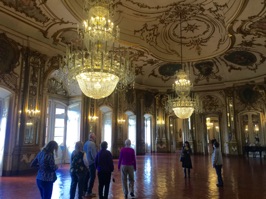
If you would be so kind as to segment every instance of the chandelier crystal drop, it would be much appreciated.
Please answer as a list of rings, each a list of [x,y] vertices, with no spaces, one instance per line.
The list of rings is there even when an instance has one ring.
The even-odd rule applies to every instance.
[[[129,54],[125,49],[125,47],[120,46],[115,43],[119,36],[120,29],[116,26],[115,26],[110,17],[110,6],[106,0],[85,0],[84,10],[87,14],[88,19],[84,19],[82,28],[77,28],[78,38],[67,47],[66,58],[66,72],[70,78],[76,79],[81,90],[88,97],[96,99],[104,98],[110,95],[118,85],[123,88],[132,83],[135,80],[134,67],[131,66],[131,62],[129,58]]]

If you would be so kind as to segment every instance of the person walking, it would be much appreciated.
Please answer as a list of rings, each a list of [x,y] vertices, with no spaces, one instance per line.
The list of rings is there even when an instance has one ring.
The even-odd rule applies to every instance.
[[[131,142],[129,139],[125,140],[125,147],[122,148],[120,152],[119,160],[118,165],[118,170],[121,171],[121,176],[123,188],[123,192],[126,199],[128,196],[128,188],[127,179],[128,177],[129,183],[129,189],[131,198],[133,198],[135,197],[134,190],[134,171],[136,171],[136,159],[135,152],[133,148],[131,148]]]
[[[82,199],[84,195],[84,191],[83,193],[84,187],[84,182],[86,175],[88,171],[88,163],[85,159],[84,157],[85,153],[82,150],[82,142],[78,141],[75,145],[75,149],[72,153],[71,155],[70,174],[71,178],[70,195],[70,199],[74,199],[76,194],[76,188],[78,184],[78,199]]]
[[[109,189],[109,187],[111,179],[111,175],[114,170],[113,159],[111,152],[107,150],[108,144],[105,140],[101,144],[101,149],[97,154],[95,160],[95,165],[98,172],[98,180],[99,184],[98,185],[98,189],[99,199],[108,199]]]
[[[95,142],[96,141],[96,137],[94,133],[90,133],[89,135],[89,139],[87,143],[85,143],[86,147],[85,149],[86,155],[88,161],[89,167],[89,179],[87,191],[85,195],[85,196],[94,197],[97,195],[94,193],[92,193],[92,190],[93,188],[96,175],[95,159],[97,154],[97,150]]]
[[[218,142],[214,142],[214,150],[212,156],[212,164],[216,171],[217,176],[218,180],[218,184],[217,185],[216,183],[217,187],[223,187],[224,183],[223,185],[222,172],[222,167],[223,163],[221,150],[220,149],[219,144]]]
[[[184,178],[187,178],[187,175],[189,179],[190,177],[190,169],[192,169],[192,165],[191,158],[192,151],[190,145],[188,141],[185,141],[183,148],[182,147],[181,158],[182,165],[184,172]]]
[[[56,172],[55,172],[58,168],[58,167],[55,163],[54,157],[54,153],[57,153],[58,149],[58,143],[54,141],[50,141],[37,155],[30,165],[32,167],[36,167],[38,168],[38,172],[36,178],[36,182],[42,199],[51,199],[52,195],[53,188],[53,184],[56,180],[57,179]]]

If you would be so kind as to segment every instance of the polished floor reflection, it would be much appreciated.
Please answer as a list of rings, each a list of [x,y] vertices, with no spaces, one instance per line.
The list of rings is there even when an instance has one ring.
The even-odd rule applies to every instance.
[[[151,154],[153,155],[137,156],[137,166],[135,192],[137,198],[144,199],[223,199],[247,199],[254,198],[266,199],[266,159],[239,157],[224,157],[223,178],[224,176],[224,188],[216,188],[216,174],[214,169],[212,168],[210,156],[206,156],[196,155],[192,157],[193,167],[190,179],[184,179],[179,157],[175,154]],[[29,176],[5,177],[0,177],[0,199],[39,199],[39,193],[35,181],[35,175]],[[70,165],[64,165],[58,171],[58,179],[54,185],[53,199],[69,199],[70,178],[68,169]],[[116,181],[111,183],[109,198],[118,199],[123,198],[122,187],[120,178],[120,174],[117,170],[117,160],[115,160],[115,171],[113,175]],[[97,187],[98,183],[96,179],[94,188],[94,192],[97,192]]]

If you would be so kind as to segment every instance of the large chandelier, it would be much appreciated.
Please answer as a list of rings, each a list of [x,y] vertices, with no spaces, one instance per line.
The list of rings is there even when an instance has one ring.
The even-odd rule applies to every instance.
[[[168,101],[170,108],[174,111],[175,115],[181,119],[185,119],[189,118],[192,114],[194,112],[195,108],[198,109],[199,105],[198,99],[196,98],[192,98],[190,95],[190,90],[192,86],[189,79],[188,78],[188,74],[183,70],[181,70],[176,73],[177,79],[173,85],[173,86],[176,96],[175,98],[170,98]]]
[[[180,58],[181,56],[181,62],[182,70],[179,70],[176,74],[176,80],[174,84],[173,83],[174,94],[175,98],[173,98],[169,97],[168,103],[168,107],[169,107],[174,111],[175,115],[181,119],[186,119],[190,117],[196,108],[198,110],[199,106],[199,102],[197,98],[194,99],[194,98],[190,96],[190,91],[192,87],[192,85],[189,79],[189,74],[183,68],[184,66],[182,62],[182,26],[181,28],[182,23],[181,18],[181,14],[180,16],[180,41],[181,53]]]
[[[78,39],[68,47],[66,54],[66,64],[68,75],[72,78],[76,79],[81,90],[85,95],[91,98],[98,99],[109,96],[114,90],[118,84],[123,87],[133,82],[135,77],[134,74],[134,70],[129,59],[129,55],[123,47],[118,46],[114,43],[118,39],[120,30],[119,30],[118,26],[115,26],[110,17],[110,5],[108,0],[85,0],[84,10],[88,17],[88,19],[84,19],[82,29],[78,28]]]

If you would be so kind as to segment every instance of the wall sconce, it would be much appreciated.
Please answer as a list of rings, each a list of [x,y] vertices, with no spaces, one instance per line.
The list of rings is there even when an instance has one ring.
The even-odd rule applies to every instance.
[[[35,118],[39,117],[40,113],[40,110],[36,109],[30,109],[32,110],[27,109],[26,112],[27,117],[34,118]]]
[[[40,114],[40,110],[36,109],[26,109],[25,112],[25,114],[28,119],[27,123],[26,121],[26,126],[31,126],[33,125],[35,120],[39,118]],[[21,112],[23,111],[19,110],[19,114],[23,113]]]
[[[125,120],[122,118],[121,118],[117,120],[118,124],[122,124],[125,123]]]
[[[157,125],[160,125],[161,126],[165,124],[165,121],[162,119],[158,119],[157,121]]]
[[[248,133],[248,125],[245,125],[245,133]]]
[[[254,127],[254,133],[257,134],[259,133],[259,128],[257,124],[255,124]]]
[[[89,116],[88,118],[90,123],[91,121],[92,123],[97,122],[95,121],[99,118],[96,116]]]
[[[26,122],[26,126],[33,126],[33,122],[29,121],[30,122]]]

